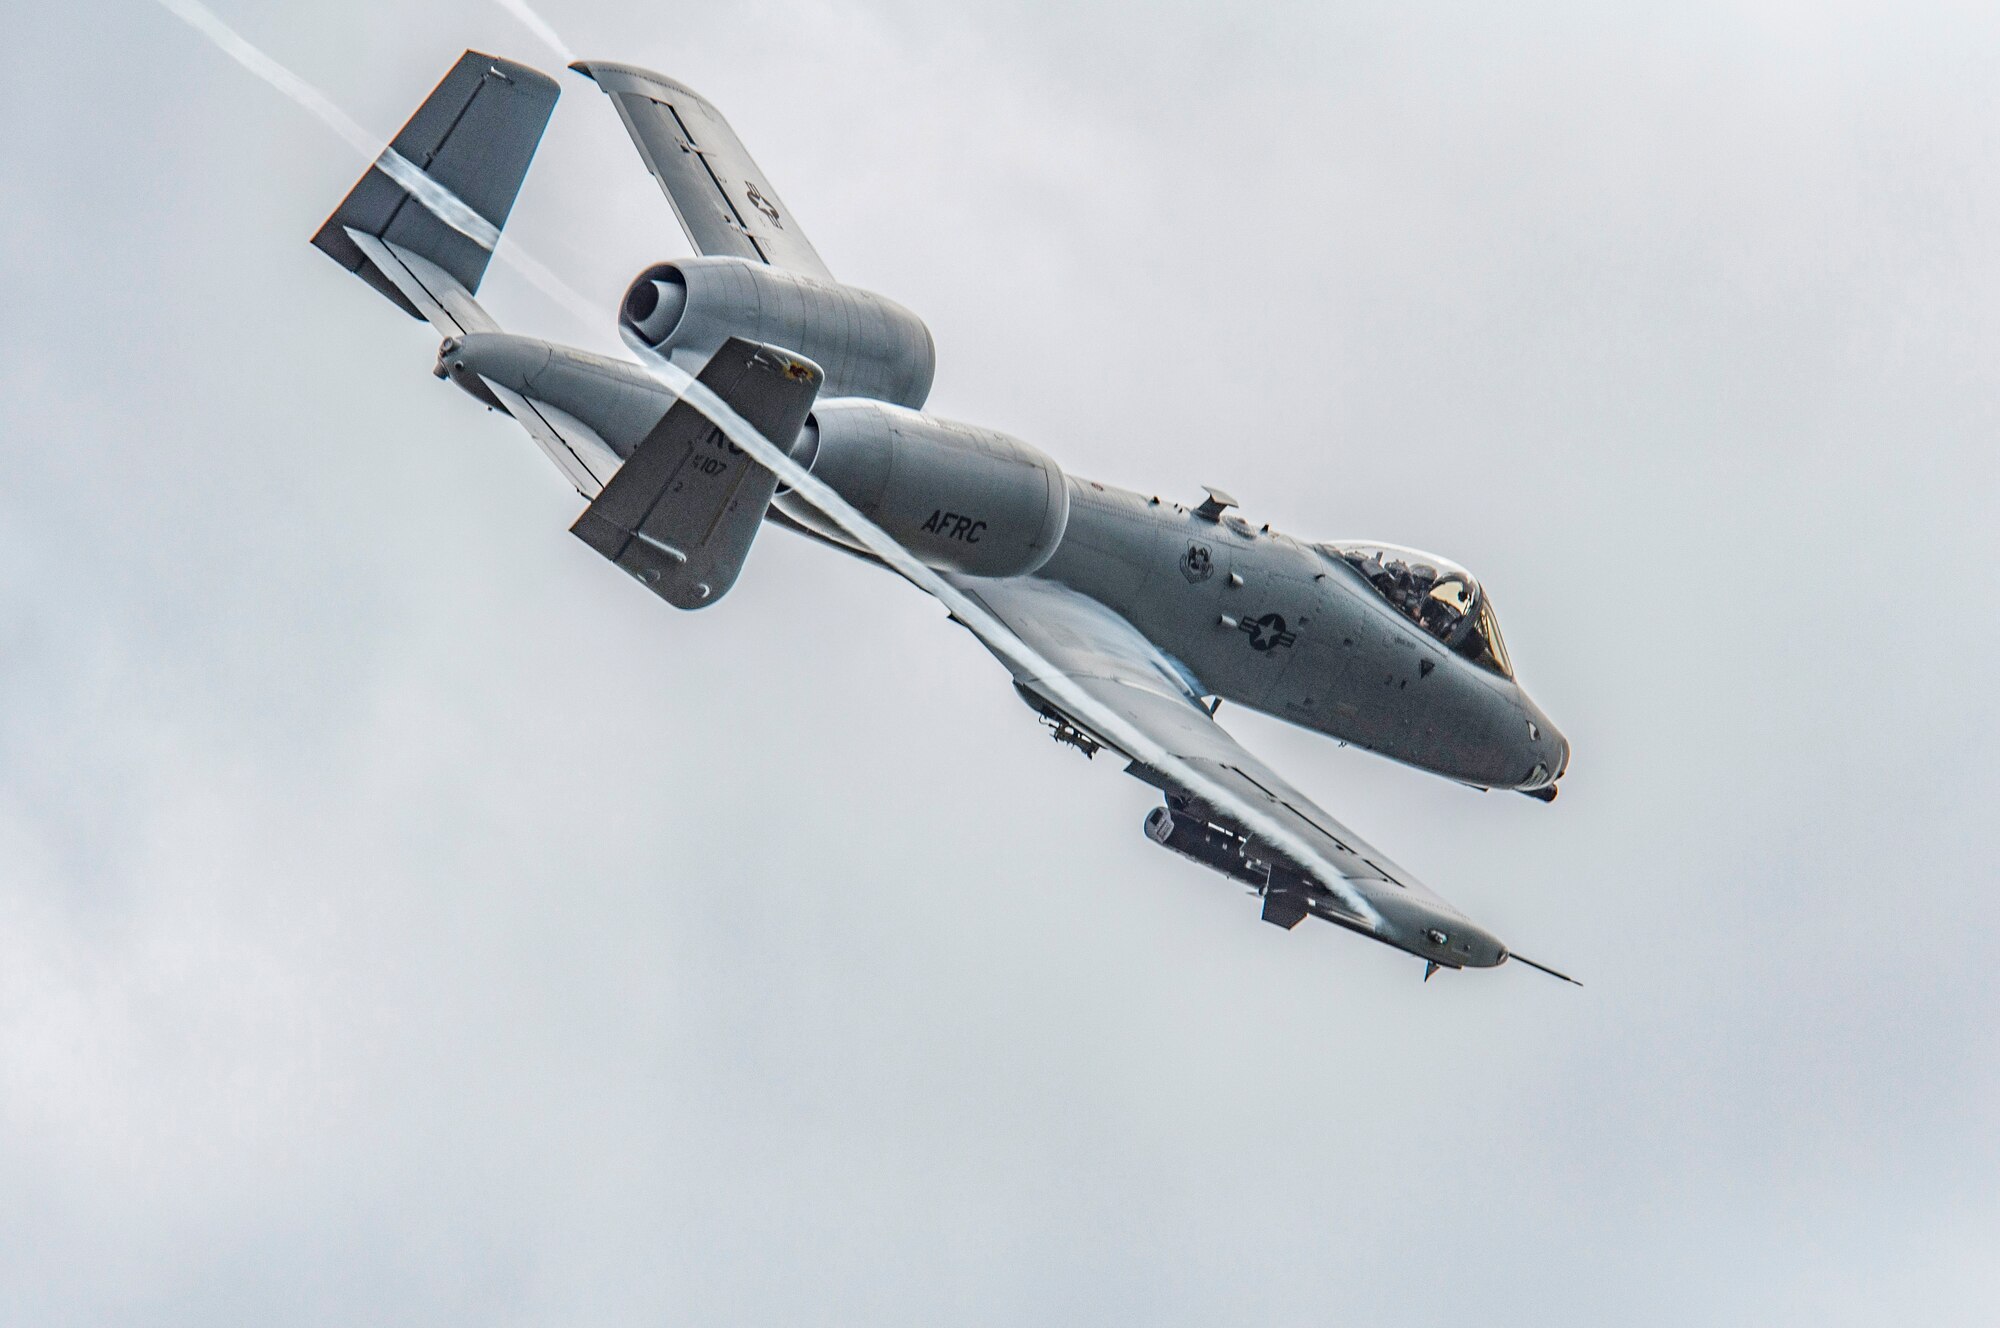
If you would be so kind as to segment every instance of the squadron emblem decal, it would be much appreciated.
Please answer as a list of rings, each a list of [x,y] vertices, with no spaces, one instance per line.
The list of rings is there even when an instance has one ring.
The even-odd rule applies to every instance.
[[[1181,572],[1190,584],[1197,584],[1208,579],[1214,571],[1211,549],[1202,543],[1191,543],[1181,558],[1179,564]]]
[[[1285,618],[1273,612],[1254,619],[1247,618],[1238,623],[1238,629],[1249,637],[1249,646],[1257,652],[1269,652],[1280,647],[1291,647],[1297,639],[1297,633],[1288,630]]]

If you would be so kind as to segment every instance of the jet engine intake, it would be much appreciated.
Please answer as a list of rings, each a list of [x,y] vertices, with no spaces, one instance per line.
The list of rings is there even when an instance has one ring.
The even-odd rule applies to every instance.
[[[881,295],[736,258],[704,257],[657,264],[641,273],[626,291],[619,318],[620,335],[637,351],[662,354],[690,373],[696,373],[731,336],[782,346],[825,367],[824,397],[863,397],[917,409],[926,400],[934,375],[935,349],[927,327],[915,314]]]
[[[955,423],[872,400],[821,400],[792,451],[812,472],[928,566],[986,578],[1029,575],[1047,562],[1062,538],[1069,517],[1069,486],[1057,463],[1035,448],[1000,432]],[[853,543],[843,530],[795,494],[783,493],[775,504],[786,516],[841,544]]]

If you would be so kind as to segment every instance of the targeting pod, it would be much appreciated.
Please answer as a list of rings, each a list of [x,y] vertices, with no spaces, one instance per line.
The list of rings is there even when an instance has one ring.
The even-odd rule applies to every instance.
[[[1149,813],[1143,826],[1148,837],[1162,846],[1246,884],[1263,897],[1262,920],[1290,930],[1311,912],[1309,900],[1320,887],[1285,863],[1257,856],[1256,845],[1228,828],[1208,823],[1187,814],[1177,815],[1168,807],[1156,807]]]
[[[1181,855],[1253,886],[1261,891],[1268,884],[1270,873],[1268,865],[1245,857],[1246,842],[1228,829],[1203,822],[1190,815],[1176,816],[1168,807],[1156,807],[1147,815],[1144,825],[1145,834],[1155,842]]]

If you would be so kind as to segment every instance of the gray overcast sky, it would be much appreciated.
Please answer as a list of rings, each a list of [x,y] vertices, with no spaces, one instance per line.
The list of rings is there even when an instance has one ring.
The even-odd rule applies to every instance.
[[[1522,676],[1578,749],[1559,804],[1475,793],[1237,712],[1234,729],[1328,806],[1525,952],[1579,973],[1581,992],[1516,967],[1419,984],[1419,964],[1326,927],[1270,929],[1234,888],[1144,841],[1145,788],[1050,744],[982,650],[917,593],[854,562],[769,532],[728,600],[696,616],[666,610],[565,533],[577,501],[517,430],[428,377],[435,339],[305,244],[360,171],[346,145],[144,0],[86,0],[13,15],[0,143],[0,1319],[10,1323],[1006,1323],[1989,1324],[2000,1320],[2000,1087],[1993,598],[2000,475],[2000,10],[1983,5],[1607,5],[652,4],[548,0],[543,13],[580,54],[661,68],[723,106],[838,273],[920,310],[941,347],[934,410],[1011,430],[1084,474],[1184,498],[1215,482],[1288,531],[1413,543],[1465,561],[1492,587]],[[571,75],[510,232],[606,310],[588,326],[498,269],[484,296],[510,328],[613,349],[611,305],[634,272],[687,246],[600,95]],[[224,16],[386,138],[466,45],[556,67],[550,51],[494,3],[217,4]]]

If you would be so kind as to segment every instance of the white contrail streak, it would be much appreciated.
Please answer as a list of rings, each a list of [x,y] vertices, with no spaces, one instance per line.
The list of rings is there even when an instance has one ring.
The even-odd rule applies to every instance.
[[[374,163],[433,214],[489,252],[494,252],[500,240],[500,229],[469,206],[448,189],[390,147],[385,147]]]
[[[496,4],[515,18],[560,57],[566,66],[575,63],[577,57],[547,21],[524,0],[495,0]]]
[[[546,266],[511,241],[502,249],[499,229],[413,163],[386,146],[378,149],[383,140],[365,129],[322,92],[246,40],[200,0],[158,0],[161,5],[209,39],[221,51],[320,120],[372,164],[382,170],[434,215],[512,267],[545,295],[590,327],[597,324],[603,313]]]
[[[221,51],[323,121],[366,158],[375,155],[382,140],[369,133],[316,88],[276,62],[229,27],[218,15],[197,0],[158,0],[166,8],[205,36]]]
[[[511,238],[505,246],[496,251],[496,258],[511,267],[546,296],[575,317],[586,327],[600,327],[606,315],[603,309],[589,300]]]
[[[1111,709],[1098,702],[974,600],[922,562],[754,427],[692,375],[657,354],[648,354],[645,366],[681,398],[696,408],[748,454],[901,575],[939,600],[972,632],[1004,659],[1035,674],[1037,683],[1118,749],[1231,813],[1270,846],[1292,855],[1302,867],[1320,856],[1294,832],[1274,818],[1205,777]],[[1324,883],[1357,915],[1373,925],[1381,918],[1362,896],[1337,878]]]

